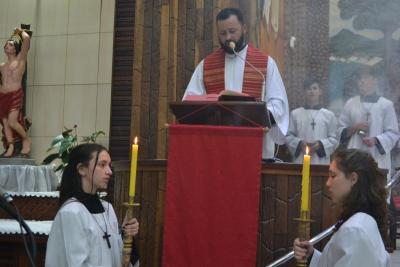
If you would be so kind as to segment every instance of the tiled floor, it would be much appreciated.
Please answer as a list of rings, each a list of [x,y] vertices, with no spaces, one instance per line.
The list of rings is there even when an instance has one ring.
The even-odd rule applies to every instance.
[[[397,243],[396,246],[397,250],[396,250],[392,253],[390,254],[391,262],[391,266],[393,267],[400,266],[400,239],[397,239]]]
[[[389,265],[393,267],[400,266],[400,250],[395,250],[394,252],[390,254],[391,261],[391,265]]]

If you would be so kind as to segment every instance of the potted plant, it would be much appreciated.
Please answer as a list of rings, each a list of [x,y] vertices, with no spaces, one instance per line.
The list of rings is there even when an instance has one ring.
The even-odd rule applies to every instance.
[[[52,141],[50,146],[46,152],[57,151],[48,155],[42,162],[42,164],[49,164],[58,159],[59,165],[55,168],[55,172],[62,171],[65,167],[67,165],[69,154],[72,149],[73,148],[78,145],[77,125],[73,125],[75,126],[71,129],[65,128],[65,130],[59,135],[55,137]],[[83,143],[95,143],[97,138],[101,135],[106,135],[102,130],[95,132],[88,136],[83,137],[82,140]]]

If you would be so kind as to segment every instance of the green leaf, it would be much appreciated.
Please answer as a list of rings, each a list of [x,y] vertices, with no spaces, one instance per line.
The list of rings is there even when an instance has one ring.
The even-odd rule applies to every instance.
[[[64,139],[63,135],[59,135],[55,137],[52,141],[51,146],[53,146],[60,142]]]
[[[72,136],[68,136],[68,137],[63,139],[60,146],[59,153],[60,154],[64,153],[66,151],[71,147],[75,146],[76,137]]]
[[[55,172],[59,171],[64,169],[65,165],[64,164],[60,164],[55,170]]]
[[[49,164],[60,156],[59,155],[58,153],[54,153],[49,155],[42,161],[42,164],[46,164],[45,165]]]

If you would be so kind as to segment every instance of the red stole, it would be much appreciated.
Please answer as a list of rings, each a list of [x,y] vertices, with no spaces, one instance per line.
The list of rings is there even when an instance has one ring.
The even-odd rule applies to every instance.
[[[204,83],[207,94],[218,93],[225,89],[224,70],[225,72],[225,52],[222,47],[205,58],[204,62],[203,75]],[[256,97],[257,100],[261,100],[263,79],[259,73],[248,64],[245,64],[242,92]],[[249,62],[257,69],[265,75],[266,75],[268,56],[264,54],[259,50],[255,48],[250,44],[248,44],[246,59]]]

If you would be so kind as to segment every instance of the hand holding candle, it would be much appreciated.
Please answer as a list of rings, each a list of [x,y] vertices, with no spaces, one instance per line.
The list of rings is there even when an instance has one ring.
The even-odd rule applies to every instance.
[[[136,179],[137,168],[138,150],[138,139],[136,136],[134,139],[134,144],[132,144],[131,164],[130,173],[129,195],[129,200],[130,202],[133,201],[135,195]]]
[[[301,210],[304,211],[309,211],[310,209],[309,205],[310,195],[310,164],[311,158],[309,154],[308,156],[309,150],[308,145],[306,148],[306,153],[304,156],[303,164],[302,177],[302,184],[301,205]]]

